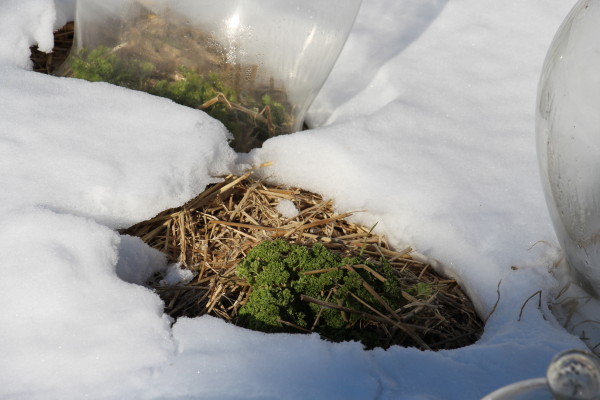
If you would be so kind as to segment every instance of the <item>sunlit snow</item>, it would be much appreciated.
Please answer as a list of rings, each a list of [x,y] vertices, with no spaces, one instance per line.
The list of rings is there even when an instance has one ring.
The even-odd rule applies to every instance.
[[[548,310],[547,301],[559,288],[550,270],[561,256],[543,197],[535,152],[534,109],[539,74],[549,44],[575,0],[524,0],[517,2],[485,0],[365,0],[345,50],[310,112],[311,130],[268,140],[263,147],[245,155],[235,154],[227,145],[229,134],[222,124],[203,113],[149,95],[105,84],[31,73],[29,46],[37,43],[44,50],[51,49],[52,31],[73,17],[74,0],[4,0],[0,4],[0,292],[3,300],[0,309],[0,399],[476,399],[507,383],[544,375],[549,360],[560,350],[585,347],[583,342],[563,329]],[[365,210],[352,218],[385,234],[395,247],[411,246],[443,272],[458,279],[484,318],[489,317],[483,337],[473,346],[450,351],[424,352],[410,348],[364,351],[358,343],[330,344],[313,335],[268,335],[241,329],[211,317],[173,321],[163,314],[162,300],[140,284],[167,265],[164,257],[135,238],[120,235],[115,231],[187,201],[223,175],[266,162],[274,163],[262,173],[275,183],[299,186],[333,199],[339,212]],[[541,289],[542,305],[526,299]],[[186,278],[172,265],[176,278]],[[282,204],[282,214],[294,211]]]

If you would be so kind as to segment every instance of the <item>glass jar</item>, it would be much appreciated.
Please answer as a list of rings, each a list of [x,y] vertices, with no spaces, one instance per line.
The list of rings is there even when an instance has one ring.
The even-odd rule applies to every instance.
[[[600,293],[600,22],[600,0],[580,0],[569,13],[556,35],[546,57],[539,84],[536,114],[537,148],[541,174],[547,203],[557,236],[565,253],[572,281],[597,299]]]
[[[551,361],[546,372],[546,377],[534,378],[514,383],[501,388],[486,396],[481,400],[600,400],[600,360],[592,354],[581,350],[574,349],[558,353]]]
[[[258,147],[269,137],[301,130],[306,112],[334,65],[350,31],[362,0],[102,0],[77,0],[74,49],[59,74],[94,81],[103,81],[169,98],[181,104],[204,110],[225,124],[234,136],[233,148],[242,152]]]

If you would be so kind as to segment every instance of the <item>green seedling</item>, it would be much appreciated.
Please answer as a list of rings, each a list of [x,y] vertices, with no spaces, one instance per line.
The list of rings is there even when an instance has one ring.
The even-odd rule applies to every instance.
[[[428,299],[433,293],[433,289],[432,285],[427,283],[420,282],[415,285],[407,290],[408,293],[418,298],[424,299]]]
[[[358,257],[342,258],[318,243],[311,247],[291,244],[281,239],[263,242],[250,251],[247,257],[237,266],[236,273],[252,286],[252,291],[247,303],[239,311],[238,325],[265,332],[316,332],[333,341],[360,340],[367,348],[380,345],[376,334],[365,327],[364,313],[374,313],[389,314],[389,310],[399,308],[404,302],[401,296],[400,284],[388,262],[374,263]]]
[[[146,82],[155,69],[152,63],[133,60],[125,60],[119,57],[107,47],[101,46],[91,51],[84,49],[80,51],[77,55],[70,58],[70,67],[68,72],[70,76],[94,82],[106,82],[136,90],[146,90]]]

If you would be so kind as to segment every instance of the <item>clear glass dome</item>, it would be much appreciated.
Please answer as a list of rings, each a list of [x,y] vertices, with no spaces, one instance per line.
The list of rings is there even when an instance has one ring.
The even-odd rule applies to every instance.
[[[594,354],[580,350],[574,349],[559,353],[552,359],[547,369],[546,377],[535,378],[513,383],[497,390],[482,398],[482,400],[600,400],[600,361]]]
[[[565,252],[570,271],[572,281],[598,299],[600,292],[600,0],[580,0],[568,15],[556,35],[547,55],[539,84],[536,120],[538,158],[547,202],[556,233]]]
[[[78,0],[76,9],[74,50],[59,74],[94,81],[104,81],[169,98],[179,103],[204,110],[223,122],[235,136],[234,147],[241,152],[259,146],[270,136],[301,130],[307,110],[329,74],[348,36],[362,0],[102,0]]]

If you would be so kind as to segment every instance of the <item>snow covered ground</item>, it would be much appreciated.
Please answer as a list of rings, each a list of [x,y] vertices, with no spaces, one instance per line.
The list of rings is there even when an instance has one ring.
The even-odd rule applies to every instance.
[[[549,311],[546,302],[559,285],[549,271],[561,256],[541,191],[535,151],[534,112],[537,82],[547,47],[574,0],[524,0],[517,2],[486,0],[364,0],[356,25],[334,71],[310,112],[311,130],[272,139],[249,155],[236,155],[227,145],[228,134],[221,124],[203,114],[162,99],[105,84],[42,75],[29,71],[29,46],[37,42],[44,51],[52,48],[52,32],[73,16],[74,0],[5,0],[0,3],[0,269],[0,399],[476,399],[507,383],[544,375],[547,363],[558,351],[586,346],[562,328]],[[463,285],[484,318],[493,310],[500,280],[500,300],[479,342],[466,348],[435,353],[406,348],[365,351],[356,343],[330,344],[313,335],[268,335],[240,329],[213,318],[181,319],[171,328],[158,297],[138,284],[153,271],[166,267],[164,258],[137,239],[119,236],[115,230],[187,201],[221,174],[266,161],[275,163],[264,172],[276,182],[300,186],[334,199],[340,211],[367,210],[355,219],[386,234],[395,246],[411,245]],[[542,289],[542,308],[530,300],[517,318],[526,299]]]

